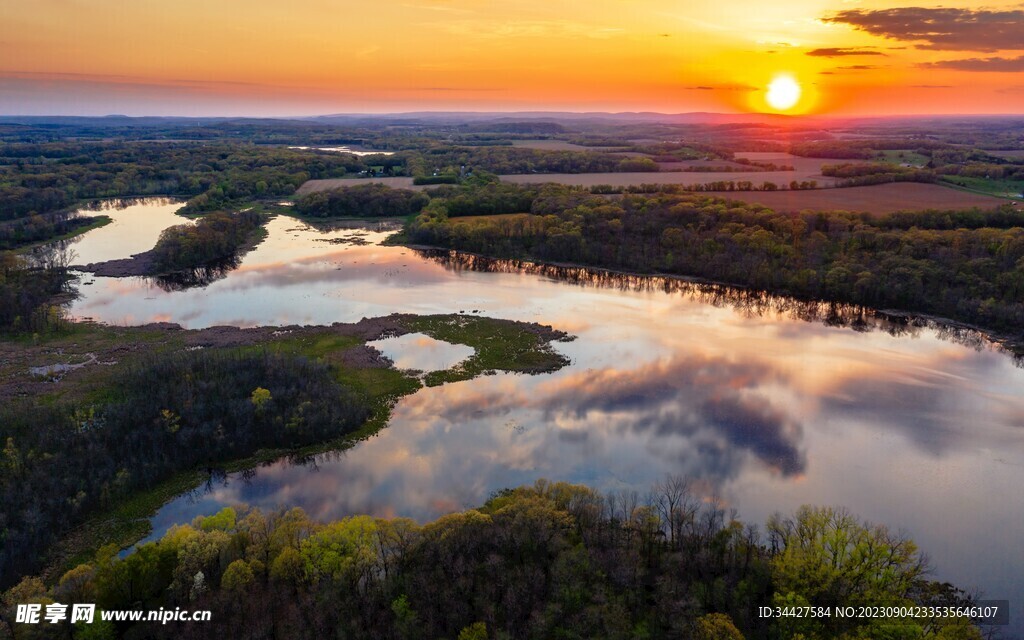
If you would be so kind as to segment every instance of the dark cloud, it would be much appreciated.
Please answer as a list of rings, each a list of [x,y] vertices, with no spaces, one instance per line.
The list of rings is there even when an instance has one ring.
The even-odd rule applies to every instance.
[[[882,68],[876,65],[850,65],[846,66],[842,66],[837,68],[838,70],[855,71],[872,70]]]
[[[806,52],[806,55],[817,57],[832,57],[855,56],[884,56],[885,54],[871,49],[861,48],[819,48]]]
[[[939,69],[947,69],[977,72],[1002,72],[1007,73],[1024,72],[1024,55],[1013,58],[994,57],[984,58],[972,58],[956,60],[947,60],[929,63],[923,63],[917,66],[922,68]]]
[[[982,9],[902,7],[878,10],[855,9],[840,11],[823,19],[827,22],[847,24],[857,29],[874,35],[896,40],[916,42],[915,48],[937,50],[991,51],[1024,49],[1024,10],[995,11]]]
[[[802,425],[762,391],[762,387],[771,384],[779,375],[765,364],[736,362],[715,358],[692,357],[660,362],[629,371],[590,371],[568,378],[549,388],[550,392],[533,402],[543,409],[546,422],[564,423],[573,418],[606,424],[618,431],[637,433],[658,443],[654,448],[691,466],[704,477],[734,478],[750,456],[785,476],[798,475],[806,469],[806,456],[802,449]]]

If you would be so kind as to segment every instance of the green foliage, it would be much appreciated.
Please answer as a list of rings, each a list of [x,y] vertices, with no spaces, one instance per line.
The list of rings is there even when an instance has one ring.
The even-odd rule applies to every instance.
[[[870,185],[897,182],[920,182],[929,183],[937,181],[938,177],[934,171],[922,169],[915,167],[905,167],[888,163],[850,163],[834,165],[822,165],[821,171],[823,175],[839,178],[838,185],[844,187]]]
[[[694,640],[744,640],[742,633],[736,628],[731,619],[727,615],[718,613],[713,613],[702,616],[696,620],[695,627]]]
[[[648,158],[624,158],[616,154],[591,151],[558,151],[502,146],[436,146],[416,152],[411,151],[403,152],[407,173],[425,180],[416,184],[442,184],[436,178],[452,179],[453,184],[463,172],[463,168],[468,172],[484,171],[495,174],[550,173],[596,173],[630,171],[642,171],[657,172],[659,166]]]
[[[228,592],[242,592],[253,582],[255,577],[252,569],[249,564],[245,560],[239,559],[229,564],[221,579],[221,588]]]
[[[119,369],[104,405],[96,407],[86,429],[75,418],[78,407],[27,400],[0,405],[0,441],[6,442],[5,464],[0,472],[0,536],[5,541],[0,552],[0,578],[4,583],[37,561],[42,550],[59,534],[96,508],[109,508],[141,489],[155,486],[177,472],[244,457],[262,448],[290,448],[331,440],[361,427],[370,416],[368,400],[338,383],[329,366],[297,356],[254,351],[203,350],[142,358]],[[226,510],[199,525],[204,529],[229,530],[234,524],[234,512]],[[266,388],[271,395],[261,406],[255,406],[247,389]]]
[[[258,387],[251,393],[250,400],[257,410],[261,409],[273,398],[269,390],[262,387]]]
[[[423,176],[416,176],[413,181],[413,185],[432,185],[453,184],[457,184],[459,180],[459,176],[454,173],[442,173],[442,174]]]
[[[224,530],[223,531],[229,530],[235,527],[237,514],[234,508],[226,507],[214,515],[203,518],[199,521],[199,526],[202,531]]]
[[[769,522],[769,533],[781,549],[772,561],[776,592],[773,599],[774,606],[895,606],[910,605],[909,596],[926,571],[925,561],[912,541],[881,526],[866,524],[844,510],[804,506],[790,519],[774,519]],[[827,632],[836,635],[847,632],[859,625],[861,621],[834,617],[829,619],[792,618],[787,621],[791,632],[800,632],[813,636]]]
[[[229,259],[236,255],[243,245],[252,239],[253,232],[260,228],[266,220],[264,216],[253,211],[243,211],[238,213],[220,212],[208,214],[194,224],[185,224],[169,227],[162,232],[155,246],[149,253],[152,259],[152,274],[161,274],[198,269],[214,262]]]
[[[1024,213],[1008,206],[993,212],[932,212],[902,213],[880,218],[843,212],[794,214],[778,213],[764,207],[695,195],[652,195],[623,197],[619,202],[568,193],[534,200],[534,216],[505,219],[484,219],[471,226],[451,222],[444,202],[433,202],[411,224],[406,233],[411,242],[445,246],[498,257],[577,263],[642,272],[665,272],[706,278],[809,299],[827,299],[876,307],[928,313],[1016,333],[1024,324]]]
[[[507,638],[740,640],[748,638],[980,638],[968,621],[849,619],[837,625],[795,627],[788,619],[758,617],[756,608],[771,602],[771,593],[789,594],[775,603],[815,603],[835,585],[846,585],[844,595],[864,604],[965,604],[955,591],[922,580],[913,563],[890,562],[885,572],[864,558],[917,556],[911,544],[836,510],[803,507],[792,519],[772,519],[767,538],[727,516],[717,504],[702,502],[680,478],[657,483],[646,502],[626,494],[603,495],[587,487],[547,481],[499,492],[480,509],[450,514],[422,526],[410,520],[355,516],[324,525],[311,520],[300,510],[270,512],[242,510],[227,528],[184,526],[172,528],[159,542],[144,545],[122,560],[112,547],[101,550],[94,562],[67,573],[60,586],[48,589],[40,581],[26,580],[6,594],[5,604],[53,599],[80,593],[107,608],[178,606],[213,610],[213,621],[186,629],[192,638],[263,637]],[[144,634],[160,638],[181,637],[182,627],[146,625]],[[664,506],[683,506],[681,518]],[[884,544],[858,552],[878,540]]]
[[[59,212],[85,199],[138,195],[173,195],[191,198],[183,213],[197,213],[222,209],[252,197],[290,196],[307,179],[336,177],[366,169],[364,162],[354,156],[231,143],[161,142],[69,142],[19,143],[0,145],[0,220],[12,220]]]
[[[301,197],[295,204],[295,209],[299,214],[321,218],[330,217],[405,217],[420,212],[429,200],[424,193],[409,190],[393,189],[381,184],[371,183],[363,184],[353,181],[353,186],[311,193]]]
[[[54,248],[41,250],[26,257],[9,252],[0,251],[0,334],[29,332],[44,335],[62,330],[65,326],[62,308],[52,303],[54,297],[69,290],[68,253]]]

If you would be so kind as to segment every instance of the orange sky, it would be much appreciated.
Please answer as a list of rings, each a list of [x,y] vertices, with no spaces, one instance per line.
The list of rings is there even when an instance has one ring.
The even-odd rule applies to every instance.
[[[1024,5],[961,2],[952,7],[928,0],[900,5],[879,0],[730,0],[696,3],[662,0],[515,0],[396,0],[389,2],[334,0],[267,1],[157,0],[33,0],[0,7],[0,114],[290,115],[428,110],[772,111],[764,100],[766,84],[778,73],[792,74],[804,89],[802,100],[789,112],[828,115],[932,113],[1022,113],[1024,105]]]

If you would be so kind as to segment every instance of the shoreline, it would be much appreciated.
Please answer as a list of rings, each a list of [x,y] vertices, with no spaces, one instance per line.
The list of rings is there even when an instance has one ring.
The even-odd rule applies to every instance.
[[[938,329],[944,328],[974,332],[993,346],[1004,350],[1014,357],[1024,357],[1024,335],[1015,336],[970,323],[923,312],[899,309],[883,309],[840,300],[802,298],[789,293],[760,289],[742,284],[713,280],[696,276],[658,272],[648,273],[577,263],[538,260],[530,257],[514,258],[502,258],[453,248],[396,241],[393,245],[421,251],[446,251],[486,260],[525,263],[528,267],[545,268],[579,269],[616,276],[636,278],[658,278],[696,285],[723,287],[780,298],[785,298],[807,304],[836,305],[845,305],[877,316],[888,321],[903,324],[910,324],[916,321],[923,321],[933,328]],[[528,269],[520,269],[528,273]]]

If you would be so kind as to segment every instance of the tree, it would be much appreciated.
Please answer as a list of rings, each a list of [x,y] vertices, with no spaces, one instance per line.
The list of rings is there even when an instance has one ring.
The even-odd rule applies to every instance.
[[[770,535],[776,540],[780,550],[771,561],[776,590],[772,600],[775,606],[815,606],[835,608],[841,606],[896,606],[912,604],[909,596],[927,570],[925,559],[911,540],[884,527],[861,521],[843,509],[803,506],[792,519],[773,518],[768,525]],[[847,631],[861,625],[861,620],[833,617],[824,619],[784,619],[783,624],[791,633],[802,632],[811,635],[827,628],[835,632]],[[872,624],[881,624],[880,620],[872,619]],[[916,625],[902,624],[908,628]]]
[[[221,588],[228,592],[240,592],[246,589],[254,580],[254,573],[249,564],[245,560],[239,559],[230,563],[221,578]]]
[[[728,615],[717,613],[713,613],[702,616],[698,618],[694,625],[694,640],[744,640],[742,633],[737,629]]]

